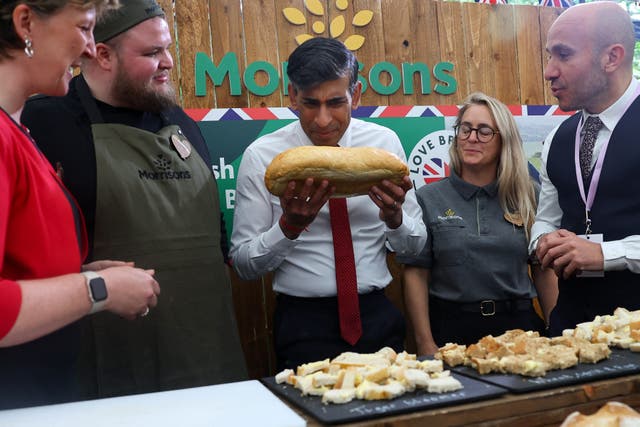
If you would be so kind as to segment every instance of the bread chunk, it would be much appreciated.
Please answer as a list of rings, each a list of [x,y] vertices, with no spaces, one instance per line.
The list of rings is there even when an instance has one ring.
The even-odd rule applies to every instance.
[[[613,427],[636,426],[640,426],[640,414],[627,405],[619,402],[612,401],[605,404],[595,413],[591,415],[584,415],[577,411],[570,414],[561,425],[561,427]]]

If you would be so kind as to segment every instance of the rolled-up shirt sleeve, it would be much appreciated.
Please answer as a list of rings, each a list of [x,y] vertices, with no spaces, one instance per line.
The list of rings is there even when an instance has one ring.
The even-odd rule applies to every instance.
[[[562,211],[559,205],[557,190],[548,177],[547,168],[547,160],[551,143],[558,128],[556,126],[549,134],[545,140],[541,156],[541,167],[539,172],[541,184],[538,206],[534,224],[533,224],[530,235],[529,253],[535,252],[537,245],[538,239],[544,234],[555,231],[560,227],[562,216]]]
[[[238,172],[236,187],[236,201],[234,213],[234,221],[231,241],[230,256],[233,262],[233,267],[241,278],[247,280],[257,278],[277,268],[297,244],[297,241],[286,238],[274,217],[270,202],[270,196],[264,184],[264,167],[248,149],[243,156]]]
[[[604,260],[604,270],[608,271],[613,270],[622,270],[627,269],[636,274],[640,274],[640,235],[632,235],[621,240],[605,242],[601,243]]]
[[[394,229],[385,228],[385,235],[391,250],[402,256],[414,256],[420,254],[426,243],[427,237],[427,230],[422,218],[423,218],[422,210],[417,201],[415,188],[411,188],[405,195],[405,201],[402,206],[403,212],[402,224],[398,228]],[[399,157],[403,162],[407,163],[406,155],[398,136],[392,132],[391,134],[389,150]]]
[[[402,223],[397,229],[392,229],[386,228],[385,234],[391,250],[402,256],[414,256],[420,254],[426,243],[427,237],[427,231],[422,219],[421,211],[415,200],[415,192],[412,198],[414,202],[410,204],[408,196],[403,207],[403,218]],[[411,205],[415,203],[415,207]]]

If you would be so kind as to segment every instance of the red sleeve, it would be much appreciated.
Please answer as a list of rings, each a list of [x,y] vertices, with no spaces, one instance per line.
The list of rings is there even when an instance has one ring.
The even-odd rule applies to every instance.
[[[16,320],[20,310],[22,299],[21,289],[17,282],[5,280],[0,280],[0,339],[4,337],[12,328]]]
[[[10,154],[7,150],[8,143],[0,137],[1,146],[6,147],[0,151],[0,339],[6,335],[14,325],[20,310],[22,299],[21,288],[15,281],[3,279],[4,265],[4,260],[6,247],[7,231],[10,206],[10,202],[13,192],[11,188],[11,181],[9,178],[10,173],[8,169],[11,164],[6,157]]]

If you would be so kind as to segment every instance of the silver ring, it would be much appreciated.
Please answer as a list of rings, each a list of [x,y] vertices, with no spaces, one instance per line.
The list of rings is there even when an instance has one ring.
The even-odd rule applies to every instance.
[[[397,201],[394,201],[392,207],[393,209],[397,209]]]
[[[140,314],[140,317],[144,317],[148,315],[150,311],[150,309],[148,305],[147,307],[146,307],[144,312]]]
[[[307,203],[312,199],[310,198],[312,197],[308,196],[305,201]]]

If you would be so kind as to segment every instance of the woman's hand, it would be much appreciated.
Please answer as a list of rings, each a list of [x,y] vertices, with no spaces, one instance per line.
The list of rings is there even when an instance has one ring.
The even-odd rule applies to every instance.
[[[119,261],[109,260],[98,260],[82,265],[82,271],[98,271],[103,270],[110,267],[123,266],[127,266],[134,267],[134,262]]]
[[[154,278],[155,270],[145,270],[128,266],[117,266],[98,271],[105,281],[108,292],[108,296],[105,309],[130,320],[134,319],[140,315],[146,315],[149,309],[157,306],[160,289],[158,282]]]

